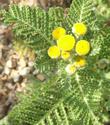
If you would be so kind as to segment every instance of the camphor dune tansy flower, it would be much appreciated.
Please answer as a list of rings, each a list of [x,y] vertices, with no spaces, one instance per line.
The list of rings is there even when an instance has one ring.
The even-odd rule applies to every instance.
[[[86,61],[84,57],[81,57],[80,56],[76,57],[76,59],[74,65],[79,68],[82,67],[84,67],[86,65]]]
[[[76,68],[74,64],[68,64],[65,69],[68,74],[71,75],[75,73],[76,72]]]
[[[69,51],[73,49],[75,45],[75,40],[74,36],[70,35],[65,35],[61,37],[57,42],[58,47],[63,51]]]
[[[86,55],[89,53],[90,49],[90,43],[88,41],[84,40],[81,40],[77,42],[75,49],[76,53],[81,56]]]
[[[62,51],[61,54],[62,59],[66,60],[70,58],[70,52]]]
[[[55,45],[51,46],[48,50],[48,55],[53,59],[55,59],[59,57],[65,61],[67,63],[69,62],[65,68],[65,72],[66,71],[68,75],[72,75],[73,74],[78,70],[83,67],[85,67],[85,66],[87,63],[85,56],[88,54],[89,54],[91,47],[90,43],[86,40],[82,40],[84,34],[85,35],[87,32],[87,26],[83,23],[75,23],[72,28],[72,31],[74,35],[70,34],[66,34],[66,30],[65,29],[61,27],[57,27],[57,28],[53,30],[52,35],[54,39],[55,40],[56,40],[57,45]],[[73,58],[75,60],[72,60],[72,56]],[[71,62],[72,61],[74,62]]]
[[[72,32],[80,36],[81,35],[85,35],[87,32],[87,26],[85,24],[81,23],[75,23],[73,27],[72,28]]]
[[[58,58],[60,55],[60,50],[57,46],[53,45],[55,46],[51,46],[48,50],[48,54],[51,58],[55,59],[53,58]]]
[[[66,30],[65,29],[61,27],[57,27],[57,28],[53,30],[52,35],[55,40],[57,40],[62,36],[66,34]]]

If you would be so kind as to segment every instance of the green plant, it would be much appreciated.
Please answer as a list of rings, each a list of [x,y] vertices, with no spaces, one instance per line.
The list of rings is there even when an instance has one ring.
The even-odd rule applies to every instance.
[[[0,125],[9,125],[7,117],[6,117],[1,120],[0,121]]]
[[[104,23],[107,19],[108,21],[110,17],[110,0],[94,0],[96,7],[98,16],[100,17],[100,21],[101,19]]]
[[[15,37],[19,37],[20,39],[25,40],[27,45],[35,50],[38,55],[35,65],[39,70],[47,75],[47,79],[44,84],[38,84],[31,93],[30,95],[25,98],[17,105],[13,109],[8,116],[8,120],[11,125],[103,125],[107,118],[106,102],[109,98],[110,89],[109,78],[105,76],[110,72],[110,49],[108,48],[110,39],[110,30],[106,28],[99,26],[103,26],[102,25],[96,16],[93,10],[94,5],[93,5],[91,0],[74,0],[71,5],[68,14],[65,18],[63,9],[58,7],[56,8],[50,8],[48,12],[46,12],[39,8],[33,8],[26,6],[21,7],[16,5],[10,6],[9,10],[4,12],[4,22],[9,25],[13,24],[13,29]],[[73,24],[79,22],[83,22],[88,26],[89,30],[87,34],[82,38],[91,41],[91,50],[90,54],[86,57],[87,63],[86,67],[79,70],[74,74],[72,76],[68,76],[64,70],[67,62],[60,60],[53,60],[48,56],[47,51],[49,46],[53,45],[52,33],[53,29],[60,26],[65,28],[70,35]]]

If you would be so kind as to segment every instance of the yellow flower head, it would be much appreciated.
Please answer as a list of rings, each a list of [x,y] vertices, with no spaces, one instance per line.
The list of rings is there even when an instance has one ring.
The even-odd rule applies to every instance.
[[[68,74],[71,75],[75,73],[76,72],[76,68],[74,64],[68,64],[65,69]]]
[[[68,51],[72,50],[75,45],[75,38],[73,36],[69,35],[65,35],[61,37],[57,42],[58,47],[62,50],[64,51]]]
[[[85,24],[81,23],[78,23],[74,24],[74,25],[72,29],[72,32],[78,35],[85,35],[87,31],[87,26]]]
[[[85,58],[81,57],[77,57],[75,63],[73,64],[77,67],[82,67],[86,65],[86,61]]]
[[[57,28],[53,30],[52,35],[55,40],[57,40],[62,36],[66,34],[66,30],[65,29],[61,27],[57,27]]]
[[[61,55],[62,59],[67,60],[70,56],[70,52],[68,52],[62,51]]]
[[[88,41],[84,40],[81,40],[77,42],[76,47],[75,49],[77,54],[81,56],[83,55],[87,55],[89,53],[90,49],[90,43]]]
[[[51,46],[48,50],[48,55],[52,58],[58,58],[60,55],[60,49],[56,46]]]

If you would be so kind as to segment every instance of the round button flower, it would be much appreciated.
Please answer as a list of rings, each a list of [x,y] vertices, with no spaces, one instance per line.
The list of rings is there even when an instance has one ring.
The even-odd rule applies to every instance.
[[[61,37],[57,42],[58,47],[62,50],[65,51],[69,51],[73,49],[75,45],[75,38],[73,36],[69,35],[65,35]]]
[[[62,51],[61,55],[62,59],[67,60],[70,56],[70,52],[68,52]]]
[[[74,64],[68,64],[65,69],[68,74],[71,75],[75,73],[76,72],[76,68]]]
[[[48,50],[48,54],[51,58],[55,59],[53,58],[58,58],[60,55],[60,49],[56,46],[51,46]]]
[[[65,29],[61,27],[57,27],[57,28],[53,30],[52,35],[55,40],[57,40],[62,36],[66,34],[66,30]]]
[[[72,32],[78,35],[85,35],[87,31],[87,26],[85,24],[81,23],[75,23],[72,29]]]
[[[88,41],[84,40],[81,40],[77,42],[76,47],[75,49],[77,54],[81,56],[83,55],[87,55],[89,53],[90,49],[90,43]]]
[[[85,58],[81,57],[77,57],[75,63],[73,64],[77,67],[84,67],[86,65],[86,61]]]

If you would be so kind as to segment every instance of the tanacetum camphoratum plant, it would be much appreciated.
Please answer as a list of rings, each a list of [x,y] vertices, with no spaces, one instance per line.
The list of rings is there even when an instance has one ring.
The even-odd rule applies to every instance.
[[[68,12],[68,16],[65,16],[63,8],[58,7],[54,8],[51,8],[46,12],[40,8],[24,6],[23,7],[15,5],[10,6],[8,11],[3,11],[3,15],[4,21],[7,25],[13,24],[13,32],[16,38],[27,41],[27,45],[31,47],[38,54],[35,64],[36,68],[41,72],[45,73],[47,78],[44,84],[36,82],[37,86],[34,89],[31,94],[26,97],[17,105],[11,111],[8,116],[8,121],[10,125],[102,125],[110,119],[107,113],[109,110],[108,106],[110,97],[110,46],[110,32],[109,28],[102,27],[94,9],[93,1],[89,0],[73,0]]]
[[[72,32],[75,33],[76,37],[78,40],[77,44],[76,41],[76,40],[74,36],[66,34],[66,30],[64,28],[60,27],[56,28],[52,33],[53,38],[57,40],[56,43],[57,41],[57,46],[55,45],[51,46],[48,50],[48,55],[52,58],[54,59],[60,57],[60,55],[62,59],[69,62],[70,64],[67,65],[66,70],[68,74],[72,75],[76,70],[78,68],[82,67],[86,65],[86,61],[85,56],[86,55],[89,53],[90,49],[90,43],[86,40],[80,40],[80,36],[85,34],[87,31],[87,26],[82,23],[78,23],[74,24],[74,25],[72,29]],[[72,49],[75,47],[75,50]],[[75,44],[76,42],[76,46]],[[73,52],[73,56],[72,54]]]

